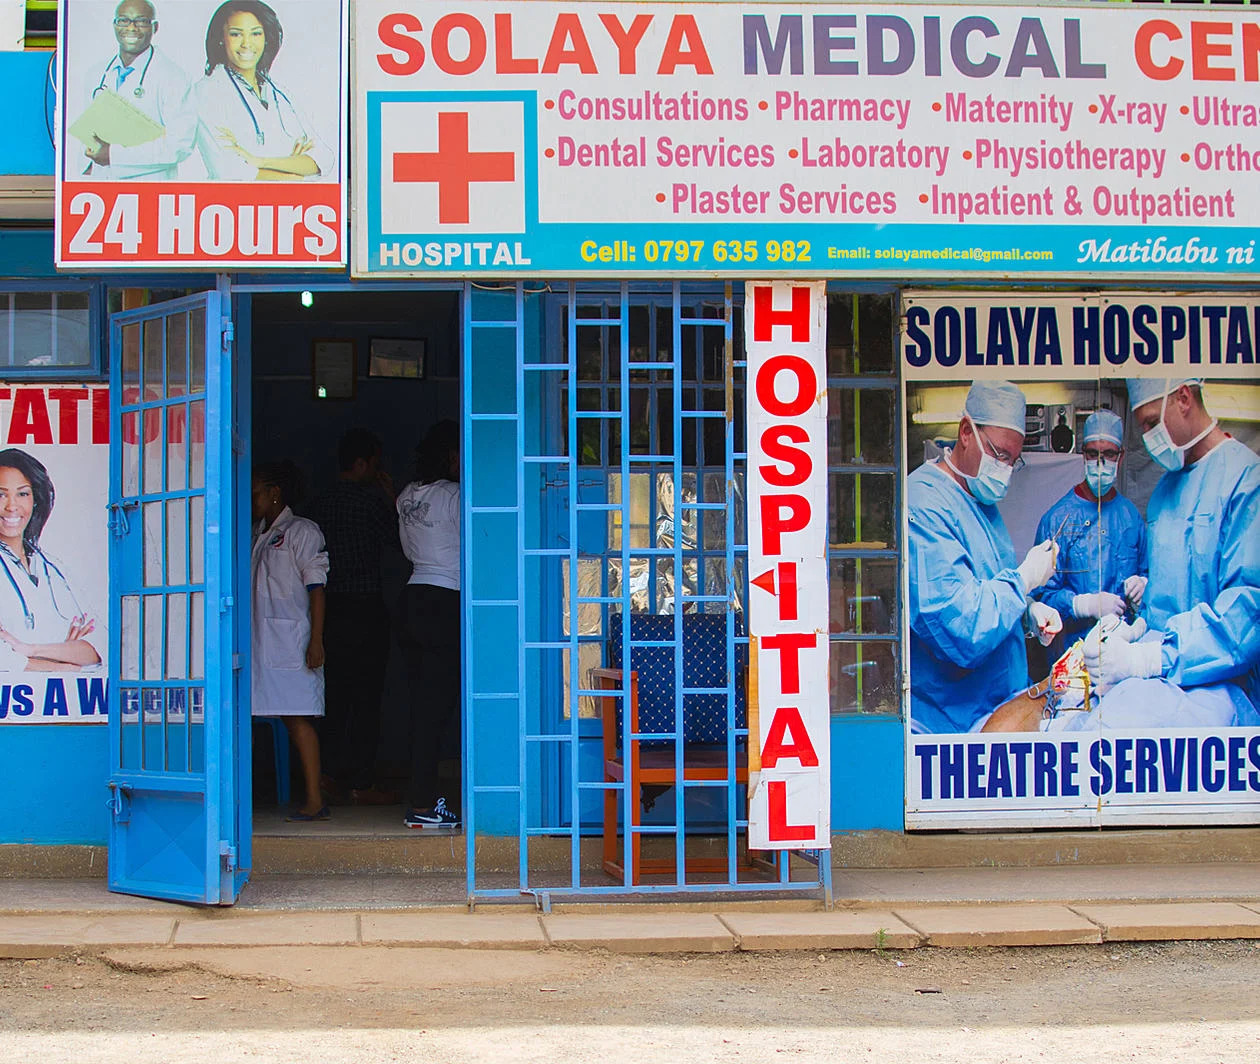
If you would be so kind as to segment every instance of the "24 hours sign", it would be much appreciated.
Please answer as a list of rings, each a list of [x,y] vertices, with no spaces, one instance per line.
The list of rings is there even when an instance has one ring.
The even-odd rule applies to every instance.
[[[345,179],[348,0],[275,0],[242,4],[212,0],[63,0],[60,10],[57,191],[57,265],[75,269],[145,267],[210,269],[343,266],[346,261]]]
[[[1260,23],[1250,11],[1174,12],[1104,6],[1006,7],[893,6],[853,12],[823,4],[706,4],[364,0],[356,5],[356,273],[359,277],[511,274],[812,276],[826,274],[1255,277],[1259,207],[1248,189],[1260,164],[1255,135],[1260,119]]]

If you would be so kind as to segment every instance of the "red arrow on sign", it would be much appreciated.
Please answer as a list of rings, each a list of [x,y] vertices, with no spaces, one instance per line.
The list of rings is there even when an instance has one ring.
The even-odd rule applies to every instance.
[[[780,562],[775,569],[769,570],[749,580],[751,584],[764,590],[770,594],[777,595],[779,602],[779,620],[793,621],[798,619],[797,573],[797,562]],[[776,592],[776,569],[778,588]]]

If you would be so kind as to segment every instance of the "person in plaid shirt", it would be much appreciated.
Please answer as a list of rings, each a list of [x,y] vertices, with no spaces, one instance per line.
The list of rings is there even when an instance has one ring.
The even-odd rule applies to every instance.
[[[348,798],[357,804],[390,804],[399,799],[376,786],[376,757],[380,734],[382,695],[390,644],[390,618],[382,595],[381,564],[385,551],[399,551],[392,482],[381,465],[382,441],[367,429],[354,428],[344,434],[338,444],[339,479],[313,502],[308,513],[325,534],[331,566],[327,590],[326,651],[326,716],[324,722],[325,789],[335,800]]]

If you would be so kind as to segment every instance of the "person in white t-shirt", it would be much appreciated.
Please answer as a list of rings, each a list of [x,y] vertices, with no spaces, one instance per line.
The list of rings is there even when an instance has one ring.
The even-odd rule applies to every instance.
[[[445,737],[458,734],[461,687],[460,535],[459,430],[455,422],[447,420],[434,425],[417,450],[417,480],[407,485],[397,499],[400,540],[414,571],[402,596],[400,641],[406,651],[411,704],[411,763],[405,826],[417,828],[459,828],[460,819],[439,793],[438,768]]]

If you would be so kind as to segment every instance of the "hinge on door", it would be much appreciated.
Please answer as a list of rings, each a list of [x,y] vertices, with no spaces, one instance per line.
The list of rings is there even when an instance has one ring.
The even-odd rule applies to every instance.
[[[221,867],[223,872],[231,872],[235,870],[237,866],[237,848],[225,842],[221,841],[220,846],[220,859]]]
[[[221,322],[222,344],[222,350],[225,355],[230,352],[231,345],[234,339],[234,323],[230,318],[224,317]]]
[[[233,671],[239,671],[242,667],[241,655],[238,653],[232,653],[232,662],[231,667]]]
[[[235,457],[243,457],[247,452],[247,445],[245,439],[237,431],[232,431],[232,452]]]
[[[222,596],[220,600],[220,612],[225,613],[235,605],[234,596]]]

